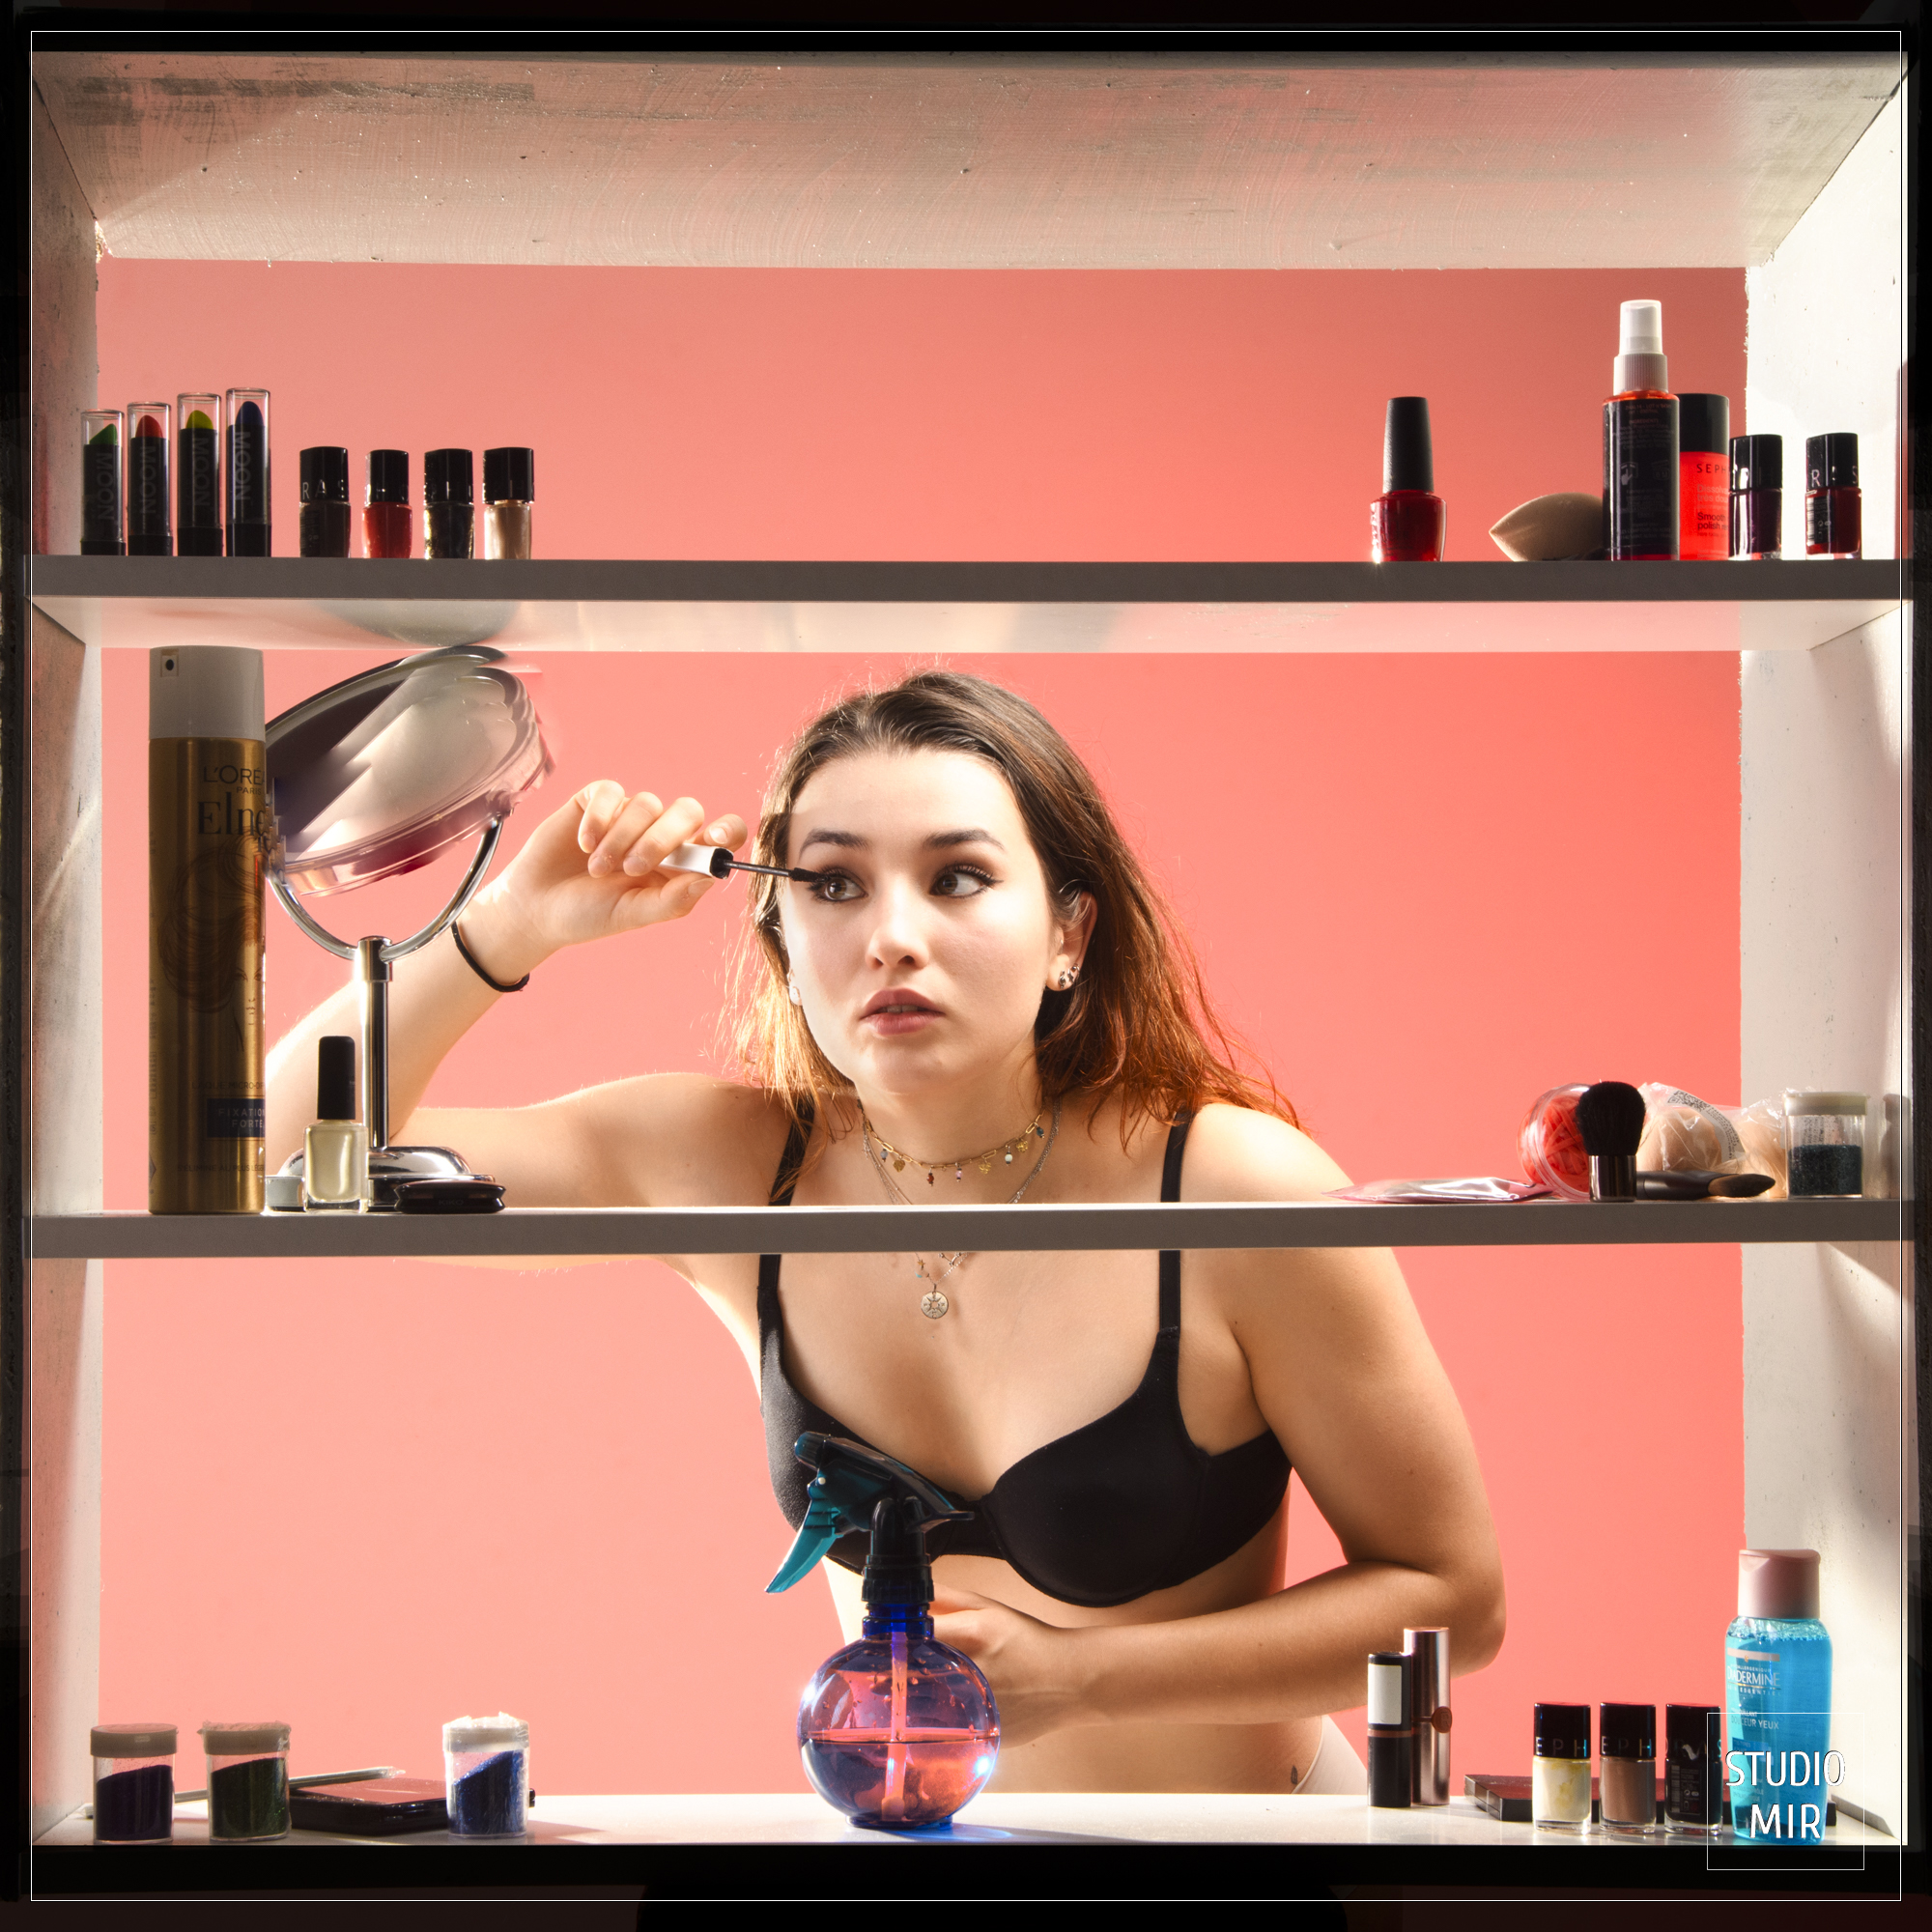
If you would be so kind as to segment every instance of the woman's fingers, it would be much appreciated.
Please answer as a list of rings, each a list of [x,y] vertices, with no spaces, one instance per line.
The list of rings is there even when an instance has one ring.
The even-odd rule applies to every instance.
[[[746,842],[750,835],[746,820],[734,813],[727,813],[719,818],[700,835],[701,842],[734,850]]]
[[[611,822],[626,804],[628,796],[622,786],[610,779],[591,782],[580,790],[572,801],[582,812],[577,834],[579,848],[586,854],[593,852],[607,833]]]

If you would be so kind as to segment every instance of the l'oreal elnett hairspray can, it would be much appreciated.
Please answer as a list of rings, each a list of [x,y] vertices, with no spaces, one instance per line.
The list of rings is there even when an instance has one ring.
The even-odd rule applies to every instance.
[[[264,1208],[264,852],[272,836],[266,795],[263,662],[259,651],[226,646],[177,646],[150,653],[150,1211],[159,1213],[255,1213]]]

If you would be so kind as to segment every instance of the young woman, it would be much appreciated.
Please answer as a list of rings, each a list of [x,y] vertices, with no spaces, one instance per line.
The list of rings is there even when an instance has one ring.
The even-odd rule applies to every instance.
[[[1356,1250],[940,1254],[666,1257],[731,1330],[759,1384],[778,1499],[796,1524],[808,1477],[789,1451],[804,1427],[853,1435],[918,1468],[977,1513],[934,1534],[937,1633],[980,1662],[999,1699],[1003,1789],[1360,1790],[1361,1767],[1325,1713],[1361,1703],[1368,1651],[1398,1646],[1403,1626],[1447,1625],[1459,1671],[1489,1662],[1504,1628],[1499,1558],[1476,1460],[1458,1406],[1388,1254]],[[611,1083],[527,1109],[439,1110],[418,1105],[440,1057],[508,987],[562,948],[689,915],[712,884],[658,866],[681,842],[743,845],[745,823],[601,781],[551,815],[449,935],[397,967],[391,1106],[398,1140],[456,1145],[520,1206],[692,1205],[1309,1200],[1346,1180],[1273,1093],[1234,1069],[1193,966],[1085,767],[1031,704],[980,678],[932,670],[844,701],[810,724],[779,762],[754,847],[762,863],[811,869],[814,883],[763,879],[753,895],[742,1083],[669,1073]],[[319,1035],[355,1026],[347,994],[312,1013],[271,1061],[268,1156],[276,1164],[300,1141]],[[1348,1560],[1329,1573],[1282,1588],[1290,1464],[1336,1534]],[[848,1633],[857,1634],[859,1548],[826,1569]]]

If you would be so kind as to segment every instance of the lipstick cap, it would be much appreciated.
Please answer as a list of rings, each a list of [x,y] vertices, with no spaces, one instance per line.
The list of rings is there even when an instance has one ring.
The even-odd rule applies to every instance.
[[[1731,470],[1730,487],[1733,493],[1782,488],[1782,438],[1776,435],[1732,437],[1729,447]]]
[[[1729,443],[1729,404],[1727,396],[1709,393],[1679,393],[1679,452],[1698,452],[1724,456]]]
[[[473,461],[471,451],[466,448],[440,448],[426,451],[423,467],[423,499],[425,503],[469,503],[473,501]]]
[[[410,499],[409,469],[409,453],[403,450],[389,449],[373,449],[368,454],[366,503],[408,503]]]
[[[1539,1703],[1534,1706],[1534,1734],[1533,1754],[1538,1757],[1573,1760],[1588,1760],[1592,1753],[1591,1712],[1586,1704],[1555,1703]]]
[[[1606,1758],[1654,1759],[1656,1747],[1656,1711],[1654,1705],[1604,1702],[1601,1707],[1599,1739],[1601,1755]]]
[[[1367,1659],[1367,1723],[1374,1727],[1405,1729],[1414,1721],[1412,1684],[1413,1658],[1406,1653],[1372,1653]]]
[[[534,500],[533,473],[534,450],[524,446],[505,446],[485,449],[483,466],[485,502],[526,502]]]
[[[347,448],[316,446],[299,451],[300,502],[304,504],[329,501],[347,503],[349,499],[349,462]]]
[[[1389,398],[1386,411],[1383,473],[1383,492],[1402,490],[1434,493],[1433,449],[1427,398],[1418,396]]]
[[[1805,444],[1807,484],[1809,490],[1859,486],[1858,437],[1852,433],[1833,433],[1808,438]]]

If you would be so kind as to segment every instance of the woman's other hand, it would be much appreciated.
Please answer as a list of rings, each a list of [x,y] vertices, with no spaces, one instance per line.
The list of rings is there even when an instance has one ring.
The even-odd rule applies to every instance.
[[[1085,1632],[1057,1628],[992,1600],[942,1585],[933,1605],[934,1632],[938,1639],[972,1659],[991,1685],[998,1711],[1002,1745],[1016,1747],[1081,1720],[1077,1655]]]
[[[561,948],[685,916],[716,882],[696,875],[659,870],[660,861],[682,843],[699,842],[736,849],[749,836],[745,822],[733,813],[709,821],[699,802],[685,796],[666,805],[650,792],[628,793],[612,780],[592,781],[541,823],[511,864],[479,896],[464,919],[465,937],[497,979],[520,978]]]

